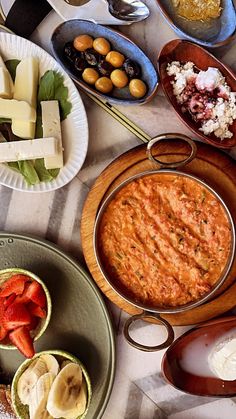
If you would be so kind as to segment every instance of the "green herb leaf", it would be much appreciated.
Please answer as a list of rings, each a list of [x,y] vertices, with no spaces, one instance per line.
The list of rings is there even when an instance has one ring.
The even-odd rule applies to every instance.
[[[55,79],[54,74],[55,72],[51,70],[48,70],[41,78],[39,83],[38,96],[38,102],[44,101],[51,100],[55,99],[55,86],[54,81]]]
[[[61,121],[65,119],[69,114],[71,112],[72,106],[71,102],[68,101],[68,88],[64,85],[64,81],[63,76],[56,72],[49,69],[43,76],[40,80],[39,86],[38,97],[38,102],[49,100],[58,100],[60,109],[60,117]],[[40,114],[42,109],[39,109]]]
[[[5,118],[0,118],[0,124],[5,123],[11,123],[11,119]]]
[[[24,161],[20,161],[18,162],[19,168],[20,173],[24,176],[24,178],[28,184],[32,185],[36,184],[40,182],[40,180],[34,166],[33,162],[30,160],[26,160]]]
[[[8,162],[8,166],[17,171],[18,172],[20,172],[18,162]]]
[[[36,159],[35,162],[34,166],[40,181],[47,182],[52,181],[58,174],[60,169],[47,170],[45,167],[44,161],[43,157],[42,159]]]
[[[6,66],[11,76],[13,81],[15,80],[16,73],[16,69],[18,65],[20,62],[20,60],[14,59],[10,59],[12,60],[7,60],[5,63]]]

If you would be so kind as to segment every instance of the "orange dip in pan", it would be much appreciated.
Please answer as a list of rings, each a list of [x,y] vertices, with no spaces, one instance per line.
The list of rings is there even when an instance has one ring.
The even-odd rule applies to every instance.
[[[226,211],[218,198],[205,187],[196,181],[183,175],[164,173],[159,173],[144,176],[133,180],[118,191],[106,208],[102,216],[98,233],[98,249],[101,262],[107,275],[117,287],[134,300],[150,306],[173,307],[180,306],[197,300],[209,292],[219,279],[227,264],[231,249],[231,227]]]

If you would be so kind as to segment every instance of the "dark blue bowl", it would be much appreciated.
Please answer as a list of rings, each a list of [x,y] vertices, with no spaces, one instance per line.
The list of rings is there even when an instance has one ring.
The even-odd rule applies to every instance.
[[[158,84],[158,77],[157,72],[149,59],[140,48],[124,35],[114,30],[92,22],[83,20],[76,19],[74,20],[66,21],[57,27],[53,33],[51,40],[54,55],[70,76],[81,88],[94,95],[113,103],[125,105],[132,105],[143,104],[151,100],[157,90]],[[111,95],[106,95],[99,92],[94,88],[84,82],[73,69],[64,55],[63,51],[65,43],[71,41],[80,34],[90,34],[93,38],[102,37],[106,38],[112,44],[112,49],[120,52],[126,57],[136,61],[140,65],[142,73],[141,79],[147,84],[147,94],[142,98],[138,99],[130,95],[128,87],[121,89],[114,88]]]
[[[236,11],[232,0],[222,0],[221,5],[222,9],[220,17],[215,19],[210,19],[206,21],[190,21],[178,15],[176,6],[175,8],[172,0],[156,0],[163,15],[169,24],[178,35],[181,38],[185,38],[191,41],[210,48],[222,46],[230,42],[236,36]]]

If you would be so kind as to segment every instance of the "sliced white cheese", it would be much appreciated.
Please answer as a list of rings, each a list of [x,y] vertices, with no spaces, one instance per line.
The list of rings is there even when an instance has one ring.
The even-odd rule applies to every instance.
[[[0,98],[0,117],[12,119],[12,118],[16,117],[22,120],[34,122],[36,121],[36,110],[25,101],[19,101],[12,99],[6,99]]]
[[[36,109],[37,92],[39,75],[39,65],[37,57],[29,57],[22,60],[18,65],[16,69],[16,73],[13,98],[19,100],[23,100],[28,102],[32,107]],[[34,138],[35,134],[36,123],[28,121],[23,121],[18,118],[12,118],[12,130],[14,134],[22,138]]]
[[[0,162],[10,162],[15,161],[35,159],[39,158],[43,158],[47,156],[53,156],[57,151],[57,139],[53,137],[48,138],[42,138],[31,140],[22,140],[7,142],[0,142]]]
[[[0,57],[0,69],[1,67],[4,71],[8,80],[9,90],[8,96],[6,97],[11,98],[13,97],[13,93],[14,87],[12,79],[10,74],[1,56]]]
[[[55,99],[51,101],[42,101],[41,103],[42,113],[42,117],[43,137],[47,137],[52,136],[58,139],[58,150],[54,157],[45,157],[45,165],[46,169],[50,169],[61,168],[63,167],[63,151],[61,131],[61,126],[59,108],[59,103]]]
[[[39,65],[37,57],[27,57],[29,58],[22,59],[20,63],[17,65],[16,72],[14,88],[14,93],[13,97],[14,99],[27,101],[32,107],[36,108],[37,91],[39,75]]]
[[[7,70],[6,70],[2,67],[0,67],[0,97],[3,98],[11,98],[12,96],[12,92],[10,82],[10,80],[8,76],[9,74]]]
[[[20,120],[13,118],[12,121],[11,128],[13,133],[19,137],[21,138],[28,139],[33,139],[35,135],[35,128],[36,124],[35,122],[31,122]]]

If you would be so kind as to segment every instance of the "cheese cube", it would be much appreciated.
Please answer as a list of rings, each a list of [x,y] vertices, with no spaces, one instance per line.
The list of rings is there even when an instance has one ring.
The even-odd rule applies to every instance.
[[[22,140],[7,142],[0,142],[0,162],[8,162],[24,160],[28,160],[40,158],[44,158],[46,156],[52,156],[56,154],[57,148],[57,140],[53,137],[48,138],[43,138],[31,140]]]
[[[42,113],[42,117],[43,137],[48,137],[52,136],[58,139],[58,150],[54,157],[45,157],[45,165],[46,169],[54,169],[63,167],[63,149],[62,145],[61,126],[59,108],[59,103],[55,99],[50,101],[42,101],[41,103]]]
[[[28,104],[28,102],[23,101],[19,101],[12,99],[6,99],[0,98],[0,117],[12,119],[12,118],[16,117],[22,120],[34,122],[36,121],[36,110]]]
[[[14,99],[27,101],[30,105],[36,109],[37,93],[39,74],[39,68],[38,59],[35,57],[29,57],[22,60],[18,65],[16,69],[16,73],[14,91]],[[19,119],[12,118],[12,130],[14,134],[22,138],[34,138],[36,124],[28,121],[22,121]]]

